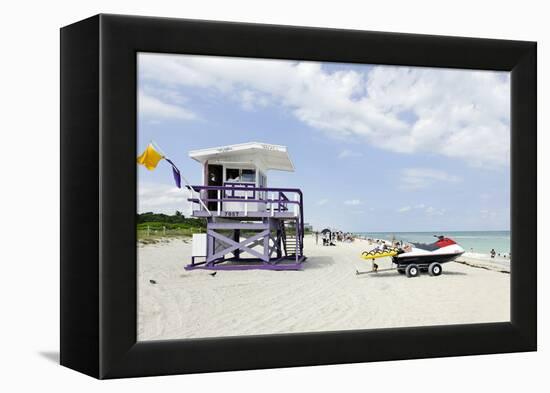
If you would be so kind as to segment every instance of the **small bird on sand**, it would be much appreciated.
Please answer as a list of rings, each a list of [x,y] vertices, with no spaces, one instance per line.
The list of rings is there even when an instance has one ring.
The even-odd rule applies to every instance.
[[[156,281],[151,279],[151,280],[148,281],[152,284],[156,284]]]
[[[209,273],[212,277],[216,276],[217,272],[212,272],[214,273]]]

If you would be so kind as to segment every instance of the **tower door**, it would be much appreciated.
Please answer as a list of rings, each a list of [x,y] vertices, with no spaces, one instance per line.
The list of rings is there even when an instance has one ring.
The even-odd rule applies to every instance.
[[[223,165],[216,165],[208,164],[207,183],[208,186],[223,186]],[[216,199],[218,194],[217,190],[208,190],[208,199]],[[213,211],[217,210],[217,202],[208,202],[208,209]]]

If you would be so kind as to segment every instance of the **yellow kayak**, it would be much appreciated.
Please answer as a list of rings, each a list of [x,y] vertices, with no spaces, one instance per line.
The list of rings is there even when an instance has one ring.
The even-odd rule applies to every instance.
[[[361,258],[368,260],[380,258],[385,257],[392,257],[398,254],[398,249],[396,248],[388,248],[384,250],[373,250],[368,252],[366,251],[362,253]]]

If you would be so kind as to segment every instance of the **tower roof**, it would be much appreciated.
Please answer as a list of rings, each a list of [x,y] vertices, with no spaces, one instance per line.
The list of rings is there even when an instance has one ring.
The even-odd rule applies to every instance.
[[[246,163],[254,164],[266,170],[294,171],[294,167],[287,151],[286,146],[255,142],[249,142],[247,143],[237,144],[203,149],[190,151],[189,156],[193,159],[203,164],[207,161],[210,163],[223,163],[227,164],[232,162],[241,164]]]

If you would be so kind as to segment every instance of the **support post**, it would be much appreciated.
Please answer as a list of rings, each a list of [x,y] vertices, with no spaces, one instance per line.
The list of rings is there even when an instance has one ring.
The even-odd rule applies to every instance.
[[[234,229],[233,234],[233,240],[238,243],[240,242],[240,229]],[[236,260],[237,258],[237,261],[240,257],[240,249],[236,249],[233,253]]]
[[[263,239],[263,246],[264,260],[269,261],[271,257],[271,255],[269,251],[269,243],[271,231],[270,229],[270,225],[268,225],[268,234]]]
[[[276,241],[277,247],[277,257],[278,259],[282,258],[283,255],[282,250],[282,230],[281,226],[283,225],[281,220],[278,220],[277,237]]]
[[[215,240],[213,236],[211,234],[209,229],[207,227],[207,255],[206,260],[209,261],[210,257],[214,254],[215,246]],[[213,261],[212,261],[206,264],[210,265],[213,265]]]
[[[298,263],[300,254],[300,237],[298,225],[298,218],[296,218],[295,223],[295,235],[296,239],[295,259],[296,263]],[[296,204],[295,206],[297,207],[298,205]],[[297,196],[296,199],[297,201]]]

